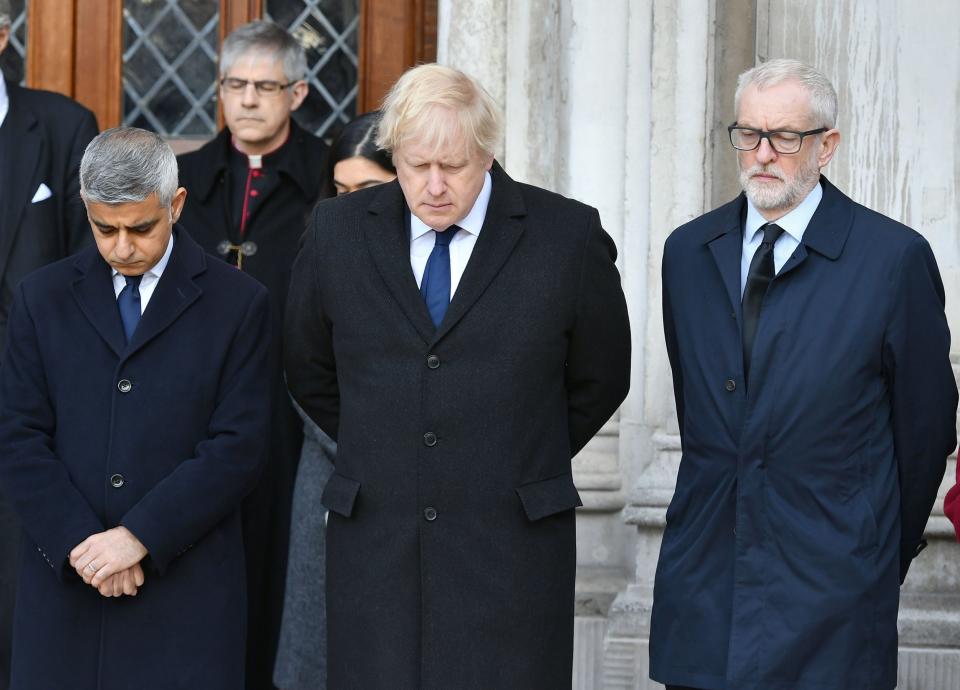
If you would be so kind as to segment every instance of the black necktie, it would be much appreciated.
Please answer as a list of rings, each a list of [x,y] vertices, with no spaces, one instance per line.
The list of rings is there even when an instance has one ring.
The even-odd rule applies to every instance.
[[[450,300],[451,280],[451,274],[449,250],[449,244],[460,228],[453,224],[443,232],[435,232],[436,238],[434,247],[427,261],[421,283],[421,292],[426,302],[432,320],[437,328],[441,324]]]
[[[744,362],[744,379],[746,384],[748,380],[752,349],[759,321],[762,304],[768,287],[775,274],[773,250],[776,241],[784,231],[777,224],[769,223],[763,226],[763,239],[753,256],[749,269],[742,301],[743,321],[742,339]]]
[[[124,277],[126,284],[118,295],[117,302],[127,342],[131,341],[141,315],[141,301],[139,289],[142,275]]]

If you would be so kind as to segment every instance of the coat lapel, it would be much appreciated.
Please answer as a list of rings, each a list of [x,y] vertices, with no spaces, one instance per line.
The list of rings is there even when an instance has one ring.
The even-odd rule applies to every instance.
[[[188,235],[177,228],[175,232],[175,244],[169,261],[140,320],[131,343],[127,344],[116,302],[111,269],[93,246],[78,254],[74,264],[81,274],[73,283],[73,291],[81,310],[110,348],[119,357],[128,357],[163,331],[188,307],[200,296],[201,292],[192,279],[206,269],[205,258],[201,249]]]
[[[363,232],[367,247],[379,272],[391,294],[423,340],[428,344],[434,339],[435,329],[417,285],[410,263],[410,243],[406,217],[407,209],[399,183],[395,181],[381,186],[374,200],[368,208],[368,215],[363,226]]]
[[[96,247],[92,245],[78,254],[74,263],[81,275],[73,283],[72,289],[81,311],[115,354],[120,358],[126,346],[125,338],[114,292],[110,266],[102,259]]]
[[[837,189],[825,176],[821,175],[820,180],[823,190],[823,197],[805,231],[800,245],[777,275],[776,280],[782,280],[785,275],[795,269],[805,261],[811,250],[831,260],[836,260],[841,254],[853,224],[854,207],[850,199]]]
[[[19,104],[19,86],[8,84],[9,110],[2,129],[4,154],[0,163],[3,168],[0,178],[4,183],[3,216],[0,234],[0,258],[9,256],[23,214],[42,180],[37,181],[35,173],[41,159],[44,146],[42,138],[35,130],[38,121],[32,112]]]
[[[206,270],[206,260],[201,249],[187,234],[176,229],[174,247],[169,261],[140,320],[126,354],[130,355],[141,348],[163,331],[185,310],[200,297],[201,291],[194,281],[194,277]]]
[[[491,196],[481,231],[462,277],[445,316],[435,334],[434,341],[439,340],[457,324],[481,296],[507,260],[523,233],[523,227],[518,218],[526,215],[525,206],[517,184],[495,162],[491,171],[492,181]]]
[[[745,204],[743,194],[720,210],[719,222],[706,237],[707,243],[720,274],[732,308],[739,325],[742,321],[742,313],[740,284],[742,245],[742,215]]]

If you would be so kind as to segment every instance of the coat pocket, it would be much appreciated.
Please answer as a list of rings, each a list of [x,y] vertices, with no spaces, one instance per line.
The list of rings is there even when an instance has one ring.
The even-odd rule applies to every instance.
[[[583,505],[573,481],[571,473],[566,473],[558,476],[529,483],[515,489],[527,516],[530,521],[535,521],[556,513],[572,509]]]
[[[324,506],[330,510],[345,517],[350,517],[361,485],[356,481],[335,472],[330,477],[322,494],[321,501]]]

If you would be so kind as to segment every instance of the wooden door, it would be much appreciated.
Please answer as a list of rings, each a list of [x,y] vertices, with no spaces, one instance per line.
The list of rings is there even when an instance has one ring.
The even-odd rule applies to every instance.
[[[150,128],[172,138],[202,141],[212,136],[222,123],[216,105],[216,55],[222,39],[234,28],[254,19],[267,17],[288,28],[307,50],[312,96],[296,115],[300,122],[317,133],[328,136],[356,114],[376,108],[388,88],[407,67],[435,60],[437,0],[27,0],[25,81],[29,86],[57,91],[73,97],[94,111],[102,129],[125,123]]]

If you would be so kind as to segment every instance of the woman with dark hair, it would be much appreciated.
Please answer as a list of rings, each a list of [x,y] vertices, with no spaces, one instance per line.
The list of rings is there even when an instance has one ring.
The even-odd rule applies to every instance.
[[[297,408],[304,420],[304,443],[296,478],[292,509],[288,566],[283,616],[273,683],[283,690],[324,690],[326,686],[325,509],[321,503],[321,495],[332,470],[337,445]],[[360,116],[346,125],[331,146],[321,199],[348,193],[394,180],[396,173],[389,155],[376,147],[378,112],[372,112]]]
[[[376,146],[375,142],[380,114],[377,110],[360,116],[346,125],[332,145],[328,158],[328,168],[325,180],[324,198],[348,193],[393,180],[397,175],[389,154]]]

